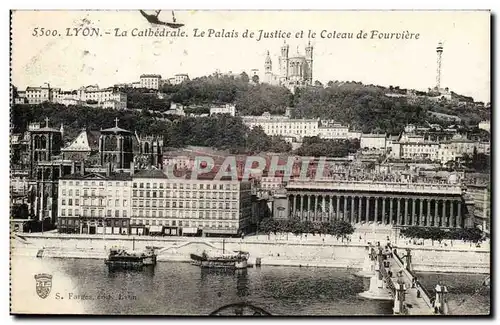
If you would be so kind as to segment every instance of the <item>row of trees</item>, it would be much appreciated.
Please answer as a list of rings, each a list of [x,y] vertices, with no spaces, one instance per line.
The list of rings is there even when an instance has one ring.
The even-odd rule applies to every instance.
[[[345,139],[322,139],[318,137],[307,137],[303,139],[302,146],[298,148],[295,152],[297,155],[304,156],[327,157],[346,157],[350,153],[356,152],[359,148],[360,144],[358,139],[349,140]]]
[[[259,225],[259,230],[267,234],[274,233],[274,234],[281,233],[292,233],[296,235],[309,234],[331,235],[342,239],[354,232],[353,226],[348,222],[341,220],[334,220],[330,222],[321,222],[302,221],[298,219],[290,219],[278,220],[271,218],[264,218]]]
[[[470,241],[476,243],[483,238],[483,234],[481,230],[477,228],[463,228],[446,230],[436,227],[420,227],[412,226],[414,227],[409,227],[402,230],[401,234],[408,238],[413,238],[430,239],[434,241],[440,241],[445,239],[460,240]]]

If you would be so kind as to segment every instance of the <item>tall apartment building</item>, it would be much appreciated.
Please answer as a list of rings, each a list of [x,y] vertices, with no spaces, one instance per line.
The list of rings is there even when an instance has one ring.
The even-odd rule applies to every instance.
[[[142,88],[153,89],[157,90],[160,88],[162,79],[161,75],[155,74],[142,74],[140,77],[140,87]]]
[[[200,176],[196,179],[169,179],[161,170],[143,170],[133,176],[132,197],[131,233],[140,235],[150,231],[159,231],[163,228],[164,234],[171,235],[236,235],[247,230],[250,221],[252,204],[251,199],[251,182],[240,182],[236,180],[214,180],[213,177],[204,178]]]
[[[250,224],[252,207],[250,182],[240,182],[236,180],[215,180],[211,177],[205,178],[201,176],[196,179],[169,179],[162,171],[155,169],[143,170],[135,173],[132,167],[130,173],[113,173],[109,171],[105,174],[91,173],[81,173],[63,176],[59,179],[58,212],[58,232],[68,233],[101,234],[125,234],[142,235],[155,232],[161,232],[166,235],[236,235],[246,231]]]
[[[86,87],[82,87],[77,91],[78,95],[78,99],[83,102],[90,105],[95,105],[99,106],[103,108],[109,108],[113,109],[120,110],[126,109],[127,105],[127,95],[111,87],[109,88],[99,89],[98,86],[90,86]]]
[[[86,174],[82,173],[67,175],[59,178],[58,208],[58,217],[57,221],[59,232],[66,233],[99,234],[128,234],[129,230],[129,226],[131,202],[131,175],[126,173],[108,173],[104,175],[95,173]]]
[[[244,123],[251,128],[258,126],[262,127],[265,133],[270,136],[279,135],[286,137],[293,137],[297,138],[318,136],[319,132],[319,119],[291,119],[285,116],[273,116],[266,112],[261,116],[243,116],[242,118]]]
[[[173,77],[168,79],[170,84],[175,85],[181,84],[182,82],[190,80],[188,74],[177,74]]]
[[[57,95],[60,91],[60,88],[52,88],[49,86],[41,86],[39,87],[27,87],[24,95],[29,105],[30,104],[40,104],[44,102],[53,102]]]

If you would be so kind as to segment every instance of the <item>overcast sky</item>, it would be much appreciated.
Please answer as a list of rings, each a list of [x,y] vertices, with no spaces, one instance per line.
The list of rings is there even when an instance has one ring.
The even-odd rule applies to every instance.
[[[286,40],[290,45],[290,54],[304,53],[308,30],[316,31],[317,37],[311,40],[314,50],[313,78],[325,83],[330,80],[359,81],[387,86],[392,85],[423,90],[436,84],[436,46],[439,41],[444,41],[441,85],[461,94],[472,96],[477,100],[490,102],[490,12],[442,11],[429,12],[313,11],[275,11],[271,12],[253,11],[176,11],[176,19],[187,25],[179,30],[185,30],[189,37],[180,38],[156,37],[131,37],[130,32],[135,28],[142,30],[152,26],[136,11],[18,11],[12,15],[12,82],[22,90],[27,86],[39,86],[48,81],[53,88],[73,89],[84,85],[95,84],[104,87],[119,83],[137,81],[141,73],[158,73],[165,79],[177,73],[188,73],[191,78],[209,74],[217,70],[238,72],[259,69],[262,77],[266,50],[270,51],[273,62],[273,71],[278,74],[278,58],[283,39],[267,39],[259,41],[242,38],[241,34],[247,29],[258,34],[258,30],[291,32],[293,38]],[[418,40],[389,40],[369,39],[371,30],[398,33],[405,31],[421,34]],[[66,28],[86,26],[100,28],[101,37],[65,37]],[[361,29],[368,33],[368,39],[322,39],[319,35],[323,29],[329,32],[352,32],[355,36]],[[194,38],[193,28],[240,33],[238,38]],[[62,36],[32,37],[35,27],[58,31]],[[115,27],[129,31],[128,37],[113,37]],[[171,20],[171,11],[163,11],[158,18],[165,21]],[[304,29],[303,39],[296,39],[295,34]]]

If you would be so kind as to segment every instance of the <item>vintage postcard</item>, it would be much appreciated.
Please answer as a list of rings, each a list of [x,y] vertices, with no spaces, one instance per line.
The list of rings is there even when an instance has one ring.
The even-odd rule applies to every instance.
[[[217,11],[160,9],[156,10],[15,10],[11,11],[10,250],[11,314],[301,316],[446,316],[491,314],[490,270],[491,166],[490,11]]]

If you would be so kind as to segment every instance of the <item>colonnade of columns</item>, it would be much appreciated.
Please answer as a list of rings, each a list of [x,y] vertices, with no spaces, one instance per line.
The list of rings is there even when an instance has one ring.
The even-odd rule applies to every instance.
[[[409,197],[401,196],[396,197],[369,195],[347,194],[288,194],[290,216],[315,222],[325,222],[335,219],[341,219],[352,223],[369,222],[402,226],[418,226],[447,227],[452,228],[463,227],[462,202],[460,197],[456,198],[444,198],[419,196]]]

